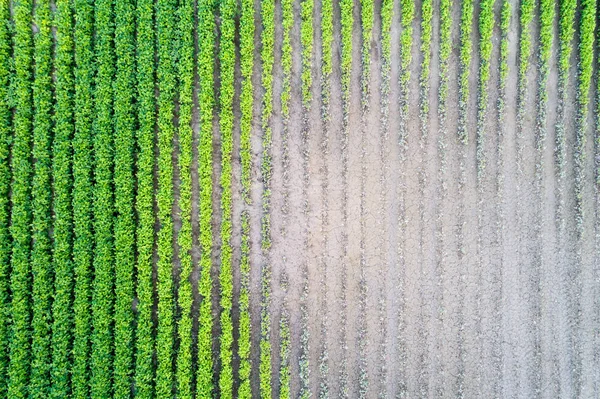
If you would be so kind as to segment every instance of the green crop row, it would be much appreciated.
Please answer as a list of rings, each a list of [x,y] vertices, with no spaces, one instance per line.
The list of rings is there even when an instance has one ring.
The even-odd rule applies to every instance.
[[[525,109],[524,104],[527,87],[527,73],[529,69],[532,51],[531,32],[531,26],[534,16],[535,0],[523,0],[520,4],[520,29],[518,59],[518,117],[521,121]]]
[[[511,13],[511,5],[509,0],[503,0],[500,18],[500,30],[501,34],[500,51],[499,81],[500,87],[500,106],[504,108],[504,99],[506,87],[506,82],[508,75],[508,34],[510,25]]]
[[[391,33],[391,29],[393,21],[393,10],[394,2],[391,0],[382,0],[381,13],[382,39],[381,37],[382,54],[383,70],[382,74],[384,79],[388,81],[387,86],[389,86],[389,76],[391,65],[391,50],[392,44]]]
[[[333,0],[326,0],[322,2],[321,9],[321,31],[322,51],[321,74],[321,92],[323,108],[322,112],[324,120],[329,120],[330,89],[330,80],[333,72],[332,55],[333,33]]]
[[[134,184],[135,112],[134,106],[135,94],[135,3],[131,0],[120,0],[115,2],[115,41],[116,73],[114,85],[114,120],[115,126],[114,185],[116,218],[114,228],[115,264],[114,347],[114,367],[113,390],[115,399],[126,399],[130,397],[132,379],[133,351],[133,314],[131,304],[134,297],[135,241],[134,201],[135,197]]]
[[[232,359],[233,331],[231,310],[232,306],[233,287],[232,264],[232,247],[231,243],[232,227],[232,159],[234,118],[233,113],[234,88],[235,50],[234,44],[235,28],[235,18],[237,11],[237,2],[233,0],[224,0],[220,2],[221,27],[220,50],[220,76],[221,80],[220,103],[221,162],[221,178],[220,183],[222,188],[221,205],[222,218],[221,223],[221,239],[220,288],[221,295],[220,302],[220,352],[221,368],[219,376],[220,398],[231,398],[233,394],[233,380]]]
[[[480,54],[478,87],[477,134],[476,140],[477,144],[476,154],[477,162],[477,172],[479,179],[485,167],[485,156],[484,152],[485,130],[484,125],[488,107],[488,96],[490,72],[491,67],[490,64],[492,52],[492,38],[494,26],[494,0],[485,0],[480,2],[479,19],[479,50]]]
[[[48,338],[51,332],[51,302],[53,295],[51,255],[52,242],[50,237],[52,200],[51,178],[52,110],[53,106],[52,83],[52,54],[51,15],[49,2],[37,2],[34,11],[34,22],[38,28],[34,38],[34,71],[33,94],[34,107],[33,126],[33,142],[32,155],[35,160],[32,187],[32,205],[33,209],[31,271],[33,279],[32,290],[32,310],[31,373],[28,389],[30,398],[46,399],[50,393],[51,342]]]
[[[74,330],[72,388],[74,398],[82,399],[89,398],[90,352],[91,319],[91,287],[93,243],[91,204],[92,200],[92,133],[94,60],[93,47],[93,2],[89,0],[75,0],[76,19],[74,36],[75,42],[75,129],[73,143],[73,222],[74,234],[73,255],[75,275],[74,310],[75,325]]]
[[[425,121],[429,112],[429,99],[428,95],[429,87],[429,81],[431,57],[431,43],[433,28],[432,29],[433,7],[432,0],[423,0],[421,6],[421,52],[422,56],[421,65],[421,70],[419,79],[420,87],[420,116],[423,122]],[[426,129],[423,129],[422,133],[426,135]]]
[[[11,174],[10,167],[10,152],[12,112],[11,101],[9,95],[9,86],[11,79],[11,38],[9,29],[10,13],[9,0],[0,0],[0,7],[0,316],[5,322],[0,324],[0,397],[6,397],[8,378],[7,374],[9,361],[8,352],[10,332],[10,316],[11,312],[10,295],[10,268],[11,240],[9,228],[10,203],[9,198]]]
[[[154,296],[153,273],[153,259],[155,239],[154,189],[155,147],[155,120],[156,116],[155,103],[155,61],[154,0],[138,0],[136,7],[137,38],[136,43],[137,112],[138,128],[136,132],[137,159],[136,178],[137,184],[135,208],[137,217],[136,236],[137,257],[136,268],[136,281],[137,313],[135,339],[135,361],[134,392],[136,398],[153,399],[155,376],[153,358],[155,347],[153,313]]]
[[[290,399],[290,383],[291,379],[290,368],[290,345],[291,338],[290,325],[290,317],[287,300],[288,288],[288,282],[286,281],[281,282],[282,288],[283,301],[279,326],[280,335],[279,339],[280,343],[279,352],[280,359],[279,382],[279,399]]]
[[[14,135],[12,143],[11,166],[12,173],[11,200],[12,201],[10,230],[13,243],[11,262],[11,291],[12,295],[11,322],[12,331],[10,343],[9,380],[7,397],[18,399],[26,399],[30,368],[30,348],[31,332],[30,328],[31,276],[30,260],[31,244],[31,225],[32,219],[30,182],[32,175],[31,154],[33,106],[32,101],[32,73],[33,55],[32,32],[32,1],[24,0],[13,4],[14,30],[14,65],[15,69],[14,84]]]
[[[262,141],[262,154],[261,175],[264,186],[262,200],[263,213],[261,223],[261,247],[266,260],[261,269],[261,298],[260,353],[259,378],[260,382],[260,397],[270,398],[272,394],[271,369],[271,346],[270,339],[271,331],[270,308],[271,286],[271,268],[268,253],[271,246],[270,212],[271,208],[271,189],[270,184],[272,175],[271,156],[272,134],[270,123],[273,106],[273,81],[275,28],[274,13],[274,0],[262,0],[261,5],[261,17],[263,25],[263,30],[261,36],[261,52],[262,70],[261,76],[264,93],[262,101],[261,127],[263,136]]]
[[[176,372],[177,398],[188,399],[193,398],[192,378],[193,374],[189,372],[192,368],[192,353],[193,349],[192,330],[192,307],[193,301],[191,280],[193,271],[191,252],[192,248],[192,226],[191,222],[192,208],[192,180],[193,144],[192,117],[195,72],[194,51],[194,2],[190,0],[181,0],[179,4],[178,13],[178,47],[179,118],[178,143],[179,148],[178,165],[180,182],[179,191],[179,206],[181,225],[177,238],[177,244],[179,248],[180,273],[177,299],[179,310],[179,318],[177,326],[177,333],[179,344],[176,360]]]
[[[361,71],[361,88],[362,94],[361,103],[366,110],[369,106],[369,79],[371,59],[370,58],[370,54],[373,37],[374,9],[374,4],[373,0],[361,0],[361,20],[362,34],[361,63],[362,64]]]
[[[199,171],[198,175],[200,189],[199,198],[200,261],[199,262],[200,276],[198,284],[198,291],[201,298],[198,320],[199,327],[197,342],[197,365],[196,398],[210,397],[213,389],[212,378],[213,368],[212,345],[212,328],[213,324],[211,296],[212,280],[210,272],[211,266],[211,250],[213,237],[211,225],[212,213],[212,148],[213,144],[212,131],[212,121],[215,102],[213,78],[215,51],[215,24],[213,12],[215,7],[215,0],[203,0],[198,5],[198,73],[199,89],[198,93],[200,131],[198,155]]]
[[[459,120],[458,135],[461,142],[466,145],[468,141],[468,134],[466,128],[466,118],[467,106],[470,94],[469,83],[470,68],[472,56],[472,47],[471,40],[473,13],[474,6],[472,0],[464,0],[462,4],[460,24],[460,39],[459,62],[459,80],[458,84],[459,98]]]
[[[342,95],[344,114],[344,120],[346,123],[348,116],[348,111],[350,91],[350,80],[352,64],[352,46],[353,6],[352,0],[339,0],[339,4],[341,17],[341,77]]]
[[[308,108],[311,100],[312,72],[313,34],[314,36],[313,23],[314,0],[303,0],[301,4],[301,32],[302,54],[302,100],[304,107]]]
[[[592,82],[596,20],[596,0],[582,0],[579,33],[579,63],[577,97],[578,110],[577,121],[577,127],[575,147],[575,167],[576,173],[575,180],[576,220],[578,231],[581,231],[583,223],[584,213],[582,204],[585,184],[585,154],[587,122],[590,92]]]
[[[52,164],[54,197],[53,202],[54,218],[53,222],[54,240],[53,254],[54,284],[54,300],[52,306],[52,351],[51,386],[50,397],[54,399],[64,398],[70,396],[70,371],[71,357],[70,353],[73,334],[72,303],[73,277],[73,265],[71,259],[73,220],[71,202],[72,178],[71,172],[72,151],[71,142],[74,130],[73,105],[74,80],[73,71],[74,59],[73,26],[71,2],[67,0],[58,0],[56,4],[55,24],[56,30],[55,73],[55,101],[53,154]]]
[[[158,61],[157,70],[158,92],[158,115],[157,119],[158,129],[158,184],[156,196],[158,211],[157,215],[160,228],[158,235],[157,293],[158,299],[158,306],[157,310],[159,315],[156,337],[156,347],[157,365],[155,394],[157,398],[171,397],[174,387],[173,364],[174,326],[174,306],[172,272],[173,248],[173,222],[171,213],[173,205],[173,165],[172,161],[173,141],[176,129],[173,122],[174,110],[174,102],[176,91],[176,21],[173,17],[176,13],[177,0],[159,0],[156,4],[156,25]]]
[[[560,0],[559,9],[559,53],[558,58],[559,80],[559,91],[561,95],[565,95],[566,88],[569,76],[570,60],[573,46],[572,46],[575,30],[574,26],[575,14],[577,6],[577,0]]]
[[[412,24],[415,17],[414,4],[413,0],[400,0],[401,23],[400,44],[400,84],[401,92],[408,96],[408,84],[410,80],[410,64],[412,60],[412,52],[411,52],[413,36],[413,29]]]
[[[452,22],[452,2],[449,0],[440,0],[440,23],[439,27],[440,37],[440,47],[439,51],[440,65],[440,80],[439,95],[440,107],[443,118],[445,118],[446,110],[446,104],[448,93],[449,65],[449,60],[452,50],[451,34]]]
[[[93,265],[94,273],[92,299],[92,334],[91,373],[90,386],[92,399],[108,398],[112,394],[113,348],[113,324],[112,315],[114,303],[114,258],[113,221],[114,206],[113,187],[114,142],[113,135],[113,94],[112,83],[115,75],[114,60],[114,33],[113,4],[112,0],[96,0],[94,9],[95,33],[95,58],[97,67],[94,93],[95,117],[93,126],[94,140],[94,199],[93,203],[95,240]]]

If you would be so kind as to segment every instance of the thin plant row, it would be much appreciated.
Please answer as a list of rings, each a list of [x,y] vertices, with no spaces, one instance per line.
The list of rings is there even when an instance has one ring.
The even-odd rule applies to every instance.
[[[474,9],[473,0],[464,0],[461,7],[460,30],[459,68],[458,92],[459,102],[459,113],[458,136],[460,141],[465,145],[468,143],[468,135],[466,123],[466,117],[468,103],[470,94],[469,83],[470,68],[472,56],[471,54],[472,50],[471,37],[472,31],[473,9]]]
[[[155,370],[152,358],[155,350],[153,313],[154,297],[153,271],[154,263],[153,258],[156,239],[154,228],[156,220],[154,212],[154,200],[155,134],[156,115],[155,106],[155,57],[154,0],[139,0],[136,6],[136,63],[137,127],[136,136],[137,157],[136,168],[136,180],[137,184],[135,208],[137,218],[136,231],[136,246],[137,250],[136,269],[136,296],[138,300],[135,336],[135,396],[141,399],[153,399]]]
[[[369,84],[369,75],[371,71],[371,59],[370,55],[373,38],[374,10],[374,0],[361,0],[361,16],[362,38],[361,57],[362,63],[361,74],[361,89],[362,93],[361,102],[365,111],[369,108],[370,93]]]
[[[8,372],[9,379],[7,397],[18,399],[25,399],[28,393],[31,353],[30,341],[31,337],[31,269],[30,265],[31,247],[31,227],[32,218],[30,181],[34,171],[31,163],[33,103],[32,92],[33,39],[31,30],[33,5],[31,1],[24,0],[13,4],[14,30],[14,66],[15,70],[13,95],[14,99],[14,135],[12,141],[11,166],[12,173],[11,196],[12,207],[11,209],[10,228],[12,243],[10,290],[12,294],[10,353]]]
[[[313,77],[313,71],[312,67],[313,61],[314,33],[313,24],[314,0],[303,0],[301,3],[301,25],[300,29],[301,41],[302,68],[301,72],[302,82],[302,97],[303,113],[304,117],[302,125],[303,134],[302,135],[305,148],[307,148],[306,142],[309,131],[308,117],[312,99]],[[300,350],[299,363],[300,385],[299,398],[310,398],[309,375],[309,356],[308,297],[309,282],[308,271],[308,261],[304,259],[301,266],[302,270],[302,291],[300,299]],[[308,160],[308,150],[303,150],[303,166],[304,170],[303,179],[303,198],[307,198],[307,189],[309,181]],[[303,204],[305,215],[308,211],[308,201]],[[308,250],[308,234],[305,237],[305,250]]]
[[[10,273],[11,235],[9,228],[10,205],[9,196],[11,179],[10,160],[10,144],[12,137],[12,105],[9,96],[9,88],[12,72],[11,57],[12,59],[11,38],[9,29],[10,13],[10,4],[8,0],[1,0],[0,5],[0,317],[7,322],[0,323],[0,397],[6,397],[7,391],[9,359],[8,355],[10,331],[9,323],[11,310],[10,295]]]
[[[241,132],[240,147],[241,176],[243,209],[241,217],[241,228],[242,232],[241,245],[240,280],[240,288],[239,303],[240,307],[239,326],[238,351],[240,361],[239,370],[239,377],[238,398],[251,398],[250,374],[251,368],[250,352],[251,348],[251,341],[250,332],[251,328],[250,309],[250,218],[248,208],[251,204],[250,192],[252,163],[251,142],[254,90],[252,82],[252,75],[254,64],[254,2],[250,0],[241,0],[240,29],[240,67],[242,79],[242,84],[240,98],[240,105],[241,117],[240,126]]]
[[[67,397],[70,393],[70,373],[71,357],[70,353],[73,335],[72,302],[73,280],[72,243],[73,236],[72,193],[72,143],[74,128],[73,98],[74,90],[74,77],[73,72],[74,60],[73,23],[71,1],[59,0],[56,4],[56,11],[54,17],[54,24],[56,31],[56,43],[54,63],[55,71],[55,80],[54,135],[52,147],[52,154],[53,226],[54,238],[53,243],[54,299],[52,305],[52,357],[50,398],[57,399]]]
[[[52,202],[51,176],[52,112],[53,105],[52,80],[52,53],[51,16],[50,5],[45,2],[38,2],[34,9],[34,22],[39,29],[34,37],[34,63],[33,102],[34,106],[33,125],[33,142],[32,155],[35,160],[32,187],[32,204],[33,212],[32,235],[33,244],[31,257],[32,289],[32,312],[31,371],[28,389],[30,398],[47,398],[50,391],[51,349],[49,337],[51,333],[51,306],[53,294],[51,255],[52,242],[50,232],[52,224],[51,212]]]
[[[234,125],[233,116],[234,84],[235,52],[234,44],[236,8],[237,2],[233,0],[225,0],[220,2],[221,27],[220,48],[219,58],[220,62],[220,77],[221,81],[220,98],[221,170],[220,184],[222,188],[221,205],[222,218],[221,223],[221,257],[219,277],[220,283],[220,325],[221,329],[220,342],[220,357],[221,367],[219,377],[219,389],[221,398],[231,398],[233,394],[233,377],[232,360],[233,330],[231,310],[233,293],[232,252],[231,238],[232,232],[232,171],[233,129]]]
[[[75,129],[73,143],[73,226],[74,233],[73,256],[75,277],[74,300],[74,336],[73,349],[72,392],[74,398],[80,399],[89,398],[90,363],[89,359],[91,347],[91,286],[93,246],[92,214],[90,205],[93,199],[92,190],[92,173],[93,159],[92,154],[93,80],[95,69],[93,49],[93,2],[89,0],[75,0],[76,19],[74,36],[75,52]]]
[[[158,222],[160,226],[157,239],[157,296],[158,302],[157,311],[159,315],[156,336],[156,355],[157,359],[155,383],[155,397],[171,397],[174,388],[173,351],[175,326],[173,318],[174,314],[174,290],[172,278],[173,242],[173,222],[172,218],[173,200],[173,165],[172,161],[173,145],[176,129],[173,122],[174,110],[174,101],[176,94],[176,54],[173,50],[177,41],[177,29],[175,16],[177,2],[173,0],[158,0],[156,7],[156,24],[158,64],[157,68],[158,96],[157,134],[158,152],[156,201]]]
[[[320,27],[321,47],[321,80],[320,84],[321,94],[321,117],[323,125],[323,136],[322,149],[324,154],[328,153],[329,130],[331,119],[330,113],[331,93],[331,79],[333,71],[332,55],[333,33],[333,1],[326,0],[321,3]],[[319,301],[320,309],[323,313],[320,323],[320,338],[318,367],[319,373],[318,395],[319,399],[329,399],[329,356],[327,340],[328,334],[326,311],[327,307],[327,262],[321,261],[320,266],[321,273],[319,284],[319,293],[321,297]],[[326,199],[322,201],[323,207],[321,216],[323,226],[327,226],[328,220],[328,205]],[[326,165],[323,170],[323,197],[326,198],[326,189],[328,185],[328,171]],[[324,248],[327,248],[328,235],[324,235],[323,240]]]
[[[283,81],[281,99],[281,114],[283,122],[282,155],[282,168],[284,174],[288,172],[289,168],[288,140],[289,130],[288,126],[291,95],[292,51],[291,39],[294,15],[293,10],[293,4],[292,0],[281,0],[281,13],[282,35],[281,63],[283,75]],[[291,337],[290,330],[290,317],[289,304],[287,297],[289,292],[287,278],[287,276],[280,281],[283,298],[280,309],[281,315],[279,328],[280,332],[279,352],[280,358],[279,381],[279,398],[290,398],[290,383],[291,379],[290,358]],[[289,192],[289,186],[287,181],[283,181],[283,194],[282,217],[285,225],[288,218],[289,206],[288,202]],[[285,269],[280,272],[286,274]]]
[[[214,0],[205,0],[198,3],[198,32],[197,36],[198,44],[198,79],[199,85],[198,94],[200,133],[199,134],[198,163],[199,197],[199,238],[200,250],[198,291],[200,298],[198,321],[197,354],[196,397],[210,397],[213,390],[213,372],[212,333],[213,323],[211,293],[213,282],[210,271],[211,267],[211,250],[213,238],[211,225],[212,213],[212,197],[213,189],[212,185],[213,145],[212,120],[215,107],[215,99],[213,75],[215,67],[214,59],[216,55],[215,44],[215,27],[214,12],[216,4]]]
[[[439,60],[439,73],[440,83],[438,96],[439,102],[440,124],[445,131],[445,125],[447,114],[448,82],[449,82],[449,60],[452,50],[451,34],[452,24],[452,2],[449,0],[441,0],[439,8],[440,12],[440,18],[439,33],[440,37]]]
[[[412,60],[413,26],[412,26],[415,15],[415,6],[413,0],[401,0],[400,5],[401,20],[400,23],[401,27],[400,40],[400,71],[399,78],[400,94],[399,98],[400,108],[400,129],[399,140],[402,153],[404,153],[406,147],[407,133],[408,135],[406,123],[408,116],[408,106],[409,84],[411,76],[410,67]]]
[[[423,139],[426,139],[428,129],[427,125],[427,121],[429,113],[429,86],[431,55],[431,44],[433,28],[432,24],[433,12],[433,4],[431,0],[424,0],[421,4],[421,36],[420,51],[422,55],[419,80],[420,94],[419,109],[421,124],[421,134]],[[420,145],[425,145],[423,140]]]
[[[503,0],[500,16],[500,34],[501,32],[500,47],[499,74],[499,114],[502,115],[505,108],[506,86],[509,69],[508,68],[508,59],[509,49],[508,34],[510,26],[511,12],[512,14],[511,5],[509,0]]]
[[[523,0],[520,4],[520,24],[518,59],[518,100],[517,105],[518,121],[521,125],[525,110],[525,99],[527,92],[527,74],[529,70],[532,51],[531,25],[534,18],[535,0]]]
[[[115,126],[114,147],[114,190],[115,202],[114,249],[115,298],[114,311],[114,359],[113,394],[115,399],[126,399],[130,397],[133,372],[133,339],[134,319],[131,304],[134,297],[135,241],[134,199],[135,201],[134,172],[135,128],[136,122],[134,103],[135,97],[135,3],[131,0],[114,2],[115,28],[115,47],[116,67],[114,83],[114,122]]]
[[[263,27],[261,35],[261,60],[262,64],[261,77],[263,90],[261,114],[262,148],[261,175],[263,182],[261,233],[261,246],[264,262],[261,266],[260,355],[259,373],[260,391],[261,397],[270,398],[272,394],[271,367],[271,320],[270,316],[271,300],[271,267],[269,253],[271,246],[271,194],[272,160],[271,152],[272,140],[271,120],[273,107],[273,84],[275,25],[274,16],[275,6],[273,0],[263,0],[261,4],[261,16]]]
[[[352,50],[353,2],[350,0],[340,0],[339,3],[341,19],[341,61],[340,59],[342,96],[344,124],[344,129],[347,125],[350,91],[350,77],[352,65]]]
[[[181,227],[177,235],[178,252],[180,265],[177,301],[179,318],[177,322],[177,335],[179,342],[179,347],[176,359],[176,390],[178,398],[189,399],[193,397],[192,379],[193,374],[189,372],[192,368],[192,354],[193,350],[192,331],[192,310],[193,298],[191,281],[193,269],[191,252],[192,248],[192,173],[193,151],[192,110],[193,106],[195,72],[194,47],[194,2],[190,0],[179,1],[177,12],[178,21],[177,34],[177,61],[179,110],[178,143],[179,152],[177,157],[180,182],[178,203],[180,213]]]
[[[577,88],[577,104],[578,106],[576,140],[575,141],[575,192],[576,222],[577,230],[579,235],[583,235],[583,222],[585,216],[583,206],[583,199],[585,187],[585,153],[587,122],[589,107],[590,92],[592,83],[594,51],[597,7],[596,0],[582,0],[581,5],[581,12],[579,24],[579,64]]]

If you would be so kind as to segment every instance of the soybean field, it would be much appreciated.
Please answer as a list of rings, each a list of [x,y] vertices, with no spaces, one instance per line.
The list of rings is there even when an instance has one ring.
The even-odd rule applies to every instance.
[[[415,398],[600,398],[600,2],[585,0],[0,0],[0,399]]]

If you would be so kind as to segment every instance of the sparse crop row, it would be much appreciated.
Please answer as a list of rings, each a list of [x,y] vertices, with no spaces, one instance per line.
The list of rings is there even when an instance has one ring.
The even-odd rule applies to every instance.
[[[233,330],[231,313],[233,292],[232,261],[232,248],[231,244],[232,226],[232,177],[233,119],[234,81],[235,53],[234,44],[236,6],[237,2],[233,0],[222,0],[220,4],[221,26],[220,49],[220,77],[221,81],[220,100],[221,166],[221,175],[220,184],[222,189],[221,204],[221,244],[220,281],[220,325],[221,329],[220,342],[220,353],[221,367],[219,377],[220,398],[232,398],[233,380],[232,360]]]
[[[34,63],[33,102],[34,106],[33,125],[33,142],[32,155],[35,160],[32,187],[32,205],[33,209],[31,271],[33,279],[32,286],[32,310],[31,373],[28,389],[30,398],[45,399],[49,396],[51,360],[50,340],[51,324],[52,277],[51,254],[52,243],[50,234],[52,198],[51,180],[52,108],[52,46],[50,6],[48,2],[37,2],[34,11],[34,22],[38,28],[34,38]]]
[[[114,162],[114,184],[115,206],[114,245],[115,302],[114,307],[114,359],[113,394],[115,399],[126,399],[130,397],[133,372],[133,314],[131,304],[134,297],[135,237],[134,202],[135,197],[134,186],[135,110],[134,108],[135,90],[135,4],[133,0],[120,0],[115,2],[115,39],[116,75],[114,81],[114,145],[115,149]]]
[[[488,95],[490,71],[490,64],[492,52],[492,37],[494,25],[494,0],[485,0],[480,2],[479,21],[479,50],[480,54],[478,92],[477,139],[477,160],[478,166],[476,170],[479,178],[485,167],[485,156],[484,152],[485,130],[484,125],[488,107]]]
[[[240,65],[242,80],[240,99],[241,123],[240,153],[241,171],[242,195],[244,207],[241,218],[242,237],[241,242],[240,287],[240,293],[239,302],[240,306],[238,352],[240,359],[238,397],[242,399],[251,398],[250,375],[251,367],[250,352],[251,348],[250,291],[250,219],[247,206],[251,204],[250,194],[252,162],[251,155],[251,137],[253,109],[254,90],[252,82],[252,75],[254,63],[254,9],[252,0],[241,0],[240,29]]]
[[[136,43],[136,85],[136,101],[138,127],[136,134],[137,153],[136,174],[137,187],[135,208],[137,216],[136,235],[137,252],[136,273],[136,282],[137,312],[135,338],[135,374],[134,378],[135,396],[141,399],[153,399],[155,370],[154,372],[153,356],[155,348],[153,313],[154,298],[153,269],[153,261],[155,238],[154,189],[156,104],[155,95],[155,63],[154,0],[141,0],[137,2],[136,11],[137,38]]]
[[[532,50],[531,31],[531,26],[534,16],[534,12],[535,4],[534,0],[523,0],[520,4],[520,33],[519,37],[518,66],[518,100],[517,104],[518,120],[521,121],[526,108],[524,104],[527,90],[527,74],[529,69]]]
[[[6,397],[7,392],[8,374],[7,376],[9,359],[8,354],[10,331],[10,315],[11,311],[10,300],[10,264],[11,242],[9,227],[10,204],[9,198],[11,174],[10,167],[10,144],[12,137],[12,108],[9,96],[9,86],[11,79],[11,39],[9,30],[10,8],[8,0],[1,0],[0,5],[0,316],[5,322],[0,324],[0,397]]]
[[[12,171],[11,200],[12,204],[10,232],[12,236],[11,279],[12,306],[11,311],[11,335],[10,346],[9,379],[7,397],[18,399],[25,399],[28,393],[30,365],[31,315],[31,270],[30,265],[32,213],[31,208],[31,192],[30,183],[32,175],[31,155],[33,106],[32,101],[32,78],[33,50],[31,25],[32,21],[32,1],[24,0],[13,4],[14,28],[14,66],[15,70],[14,83],[14,134],[12,142],[11,167]]]
[[[440,23],[439,27],[440,41],[439,57],[440,61],[440,69],[439,73],[440,77],[439,96],[440,117],[443,123],[445,122],[446,114],[446,105],[448,94],[449,66],[449,60],[452,50],[451,34],[452,24],[452,2],[449,0],[440,0]]]
[[[177,15],[178,19],[178,78],[179,108],[178,145],[179,149],[178,160],[179,177],[180,181],[178,202],[180,214],[181,226],[177,236],[177,244],[179,248],[179,258],[180,264],[178,293],[177,298],[179,310],[179,319],[177,325],[177,333],[179,344],[176,360],[176,390],[178,398],[189,399],[193,398],[192,381],[192,339],[192,307],[193,301],[191,280],[193,269],[191,253],[192,249],[192,226],[191,222],[192,208],[192,173],[193,151],[192,113],[194,90],[194,3],[190,0],[181,0],[179,4]]]
[[[470,66],[472,57],[471,53],[472,49],[471,38],[473,14],[473,0],[464,0],[462,4],[460,24],[460,39],[459,62],[459,79],[458,83],[459,99],[459,120],[458,135],[461,142],[466,145],[468,141],[468,133],[466,127],[466,118],[467,106],[470,94],[469,84]]]
[[[408,106],[409,84],[411,75],[410,70],[410,65],[412,61],[412,57],[413,29],[412,24],[415,17],[414,4],[413,0],[401,0],[400,5],[401,20],[400,47],[400,73],[399,77],[400,91],[400,116],[401,120],[399,140],[401,149],[404,151],[408,132],[406,124],[408,113]]]
[[[576,172],[575,181],[576,221],[578,232],[582,233],[584,216],[584,211],[582,206],[585,183],[585,153],[587,122],[591,84],[592,84],[593,66],[596,20],[596,0],[583,0],[581,3],[581,10],[579,36],[579,63],[577,97],[578,110],[577,119],[577,128],[575,146],[575,168]]]
[[[504,105],[506,93],[506,83],[508,75],[508,50],[509,52],[508,34],[510,25],[511,11],[511,6],[509,0],[503,0],[500,18],[500,25],[501,39],[500,43],[499,88],[500,93],[499,100],[500,113],[501,115],[504,108]]]
[[[281,365],[279,371],[279,399],[286,399],[290,398],[290,382],[291,378],[290,371],[290,355],[291,347],[290,316],[288,308],[288,303],[287,299],[289,288],[287,276],[282,276],[281,286],[283,298],[282,305],[282,309],[280,318],[279,329],[280,334],[279,339],[280,340],[279,353]]]
[[[175,15],[177,2],[173,0],[158,0],[156,7],[156,25],[158,64],[157,69],[158,93],[158,114],[157,118],[158,130],[158,152],[157,185],[156,199],[158,211],[157,215],[160,228],[158,232],[157,296],[158,302],[158,323],[156,337],[156,345],[157,367],[155,383],[155,397],[171,397],[174,386],[173,366],[174,324],[174,307],[172,271],[173,249],[173,222],[172,218],[173,200],[173,165],[172,161],[173,143],[176,128],[173,123],[174,109],[174,101],[176,93],[176,42],[177,36]]]
[[[272,133],[270,124],[273,106],[273,81],[275,28],[274,13],[274,0],[263,0],[261,4],[261,17],[263,25],[263,30],[261,36],[261,56],[262,66],[261,75],[264,92],[262,101],[261,129],[263,134],[262,141],[262,155],[261,174],[263,182],[261,233],[261,246],[265,261],[261,268],[261,299],[260,354],[259,376],[261,397],[271,398],[272,393],[271,370],[271,345],[270,341],[271,331],[270,305],[271,301],[271,270],[270,259],[268,255],[271,245],[270,213],[271,209],[271,180],[272,174],[271,155]]]
[[[53,208],[54,216],[53,225],[54,239],[53,244],[54,298],[52,306],[52,351],[51,386],[50,397],[56,399],[68,397],[70,393],[70,367],[72,358],[70,353],[73,334],[72,301],[73,279],[73,263],[71,258],[73,221],[71,201],[72,179],[72,143],[74,127],[73,101],[74,85],[73,67],[74,63],[73,50],[73,26],[71,2],[67,0],[58,0],[56,4],[55,22],[56,30],[55,71],[55,92],[54,133],[52,168],[53,190]]]
[[[215,46],[215,23],[214,18],[215,0],[204,0],[198,3],[198,73],[199,88],[198,92],[199,116],[200,127],[198,157],[199,171],[198,175],[200,191],[199,196],[200,258],[199,265],[200,275],[198,285],[198,292],[201,300],[198,319],[197,359],[196,398],[210,397],[213,389],[212,377],[213,369],[212,344],[212,329],[213,325],[211,291],[213,283],[210,272],[211,266],[212,230],[211,226],[212,214],[212,174],[213,154],[212,121],[215,104],[213,74],[214,70]]]
[[[80,399],[89,398],[91,314],[91,287],[93,243],[91,204],[92,200],[92,133],[94,60],[93,49],[93,2],[89,0],[75,0],[76,19],[75,28],[75,128],[73,143],[73,212],[74,238],[73,255],[75,275],[74,310],[75,327],[74,331],[72,389],[74,398]]]

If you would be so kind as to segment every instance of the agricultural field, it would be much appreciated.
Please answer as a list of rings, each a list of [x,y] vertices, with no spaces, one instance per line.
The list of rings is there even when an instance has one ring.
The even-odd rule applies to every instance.
[[[600,0],[0,0],[0,399],[409,398],[600,398]]]

